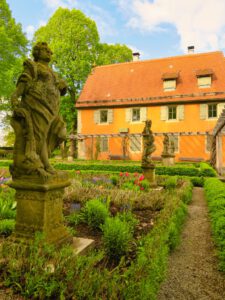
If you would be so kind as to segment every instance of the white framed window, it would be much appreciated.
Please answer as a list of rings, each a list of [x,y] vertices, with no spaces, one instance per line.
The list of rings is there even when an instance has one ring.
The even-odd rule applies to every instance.
[[[108,137],[106,136],[102,137],[100,139],[100,151],[103,152],[108,152],[109,148]]]
[[[98,109],[100,110],[95,110],[94,113],[94,123],[97,124],[104,124],[102,125],[106,124],[113,123],[113,110],[111,109]]]
[[[140,136],[130,136],[130,151],[133,152],[141,152],[142,144],[142,137]]]
[[[176,88],[176,79],[164,79],[163,82],[163,90],[166,91],[174,91]]]
[[[210,88],[212,83],[212,79],[211,75],[206,75],[208,76],[203,76],[197,77],[198,87],[201,88]]]
[[[207,104],[200,104],[200,119],[203,120],[214,120],[219,117],[225,107],[225,103],[211,103]]]
[[[206,150],[205,148],[206,152],[211,152],[213,139],[213,135],[207,134],[205,137],[205,142]]]
[[[208,118],[216,118],[217,116],[217,104],[208,104]]]
[[[163,121],[175,121],[184,120],[184,105],[171,105],[167,106],[161,106],[161,114],[160,119]]]
[[[177,106],[169,106],[168,109],[168,120],[176,120],[177,118]]]
[[[142,122],[146,121],[147,117],[147,107],[136,107],[132,108],[127,108],[125,112],[126,114],[126,122],[131,123]]]
[[[141,117],[141,112],[140,108],[133,108],[132,111],[132,122],[136,122],[140,121]]]

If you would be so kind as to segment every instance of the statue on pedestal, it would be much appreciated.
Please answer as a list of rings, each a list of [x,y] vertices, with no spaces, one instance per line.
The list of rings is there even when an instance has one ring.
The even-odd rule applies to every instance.
[[[66,137],[66,131],[65,124],[59,114],[59,106],[60,96],[65,94],[67,90],[67,86],[64,80],[60,79],[49,65],[51,59],[52,53],[46,42],[39,42],[33,48],[32,53],[35,60],[27,59],[23,63],[24,69],[18,80],[16,89],[11,98],[11,103],[13,112],[11,124],[14,129],[16,138],[14,148],[14,162],[11,171],[13,178],[17,178],[22,175],[36,174],[45,179],[55,172],[48,159],[51,153]]]
[[[146,167],[152,165],[151,155],[156,149],[154,142],[154,137],[151,129],[152,121],[150,120],[146,120],[144,129],[142,133],[143,137],[143,147],[142,162],[142,166]]]
[[[168,134],[164,134],[163,147],[163,151],[162,155],[169,155],[169,149],[170,143]]]
[[[63,223],[63,217],[62,213],[63,203],[62,199],[65,187],[69,186],[70,182],[67,173],[60,171],[56,172],[49,162],[49,157],[51,153],[66,137],[66,133],[65,124],[59,114],[59,103],[61,95],[65,95],[67,88],[66,82],[58,77],[58,76],[49,65],[51,59],[52,53],[46,42],[39,42],[33,48],[32,53],[35,60],[27,59],[24,63],[24,69],[18,80],[16,89],[11,98],[11,103],[13,112],[11,124],[14,129],[16,138],[14,148],[13,164],[10,169],[12,176],[12,182],[8,184],[16,190],[17,209],[15,230],[10,238],[16,242],[20,241],[26,244],[33,240],[36,232],[40,232],[44,234],[46,242],[57,245],[57,246],[67,242],[72,243],[72,237]]]

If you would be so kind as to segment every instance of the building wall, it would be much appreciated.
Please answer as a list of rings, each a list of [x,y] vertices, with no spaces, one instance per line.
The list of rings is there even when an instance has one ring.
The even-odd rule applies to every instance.
[[[200,104],[184,104],[183,120],[170,120],[166,121],[162,120],[162,106],[151,106],[147,107],[146,119],[152,119],[152,131],[157,133],[174,132],[212,132],[218,118],[208,119],[201,119]],[[79,122],[82,124],[80,134],[101,134],[120,133],[121,129],[129,128],[129,133],[142,133],[144,126],[144,121],[134,122],[127,122],[126,113],[126,108],[112,108],[113,112],[112,123],[106,124],[96,124],[94,113],[97,109],[83,109],[79,110]],[[179,136],[179,149],[176,155],[176,159],[187,157],[202,158],[206,160],[210,158],[210,153],[206,149],[206,137],[203,135],[196,135],[194,136]],[[109,151],[105,153],[101,153],[99,157],[101,159],[107,159],[109,154],[122,154],[121,138],[109,138]],[[156,150],[152,156],[160,156],[162,151],[163,136],[156,136],[155,138]],[[130,158],[138,161],[141,157],[141,153],[130,152]],[[86,140],[86,149],[91,147],[90,145],[90,141]]]

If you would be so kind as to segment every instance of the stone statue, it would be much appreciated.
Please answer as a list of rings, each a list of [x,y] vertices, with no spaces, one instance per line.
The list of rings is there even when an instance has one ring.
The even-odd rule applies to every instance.
[[[144,129],[142,133],[143,137],[143,147],[142,162],[142,166],[146,167],[152,165],[151,155],[156,149],[155,145],[154,144],[154,138],[153,134],[151,130],[152,121],[150,120],[146,120]]]
[[[164,134],[163,147],[163,153],[161,154],[165,155],[169,155],[169,149],[170,143],[168,134]]]
[[[14,162],[12,166],[11,171],[13,178],[17,178],[22,175],[37,174],[41,177],[47,179],[50,175],[55,173],[55,171],[49,162],[50,153],[66,138],[66,133],[65,124],[59,114],[59,106],[60,96],[66,94],[67,86],[64,80],[60,79],[49,65],[51,59],[52,53],[46,42],[39,42],[32,48],[32,54],[35,60],[27,59],[23,63],[24,69],[18,79],[16,89],[11,98],[11,103],[13,112],[11,124],[15,132],[16,138],[14,148]]]

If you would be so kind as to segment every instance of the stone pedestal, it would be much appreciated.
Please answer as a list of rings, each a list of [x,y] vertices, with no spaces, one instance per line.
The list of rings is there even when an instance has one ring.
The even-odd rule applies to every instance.
[[[39,176],[24,176],[18,179],[14,179],[9,185],[16,190],[17,212],[15,230],[10,239],[15,242],[21,242],[27,244],[34,240],[35,234],[37,232],[43,233],[46,242],[58,246],[65,243],[72,243],[72,237],[67,230],[67,229],[63,224],[63,217],[62,213],[63,203],[62,199],[65,187],[69,186],[70,182],[66,173],[62,172],[59,172],[55,175],[53,175],[48,179],[44,181]]]
[[[165,166],[171,166],[175,164],[175,155],[167,154],[163,154],[161,155],[162,159],[162,164]]]
[[[145,166],[147,165],[143,166],[142,164],[142,168],[143,174],[145,178],[146,179],[152,184],[154,185],[155,183],[155,165],[151,165]]]

